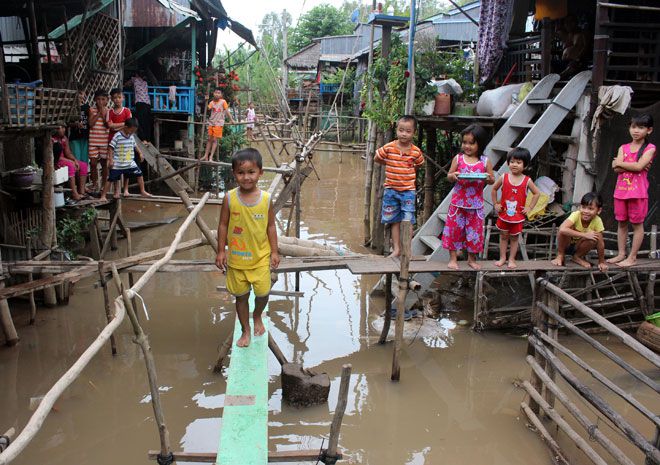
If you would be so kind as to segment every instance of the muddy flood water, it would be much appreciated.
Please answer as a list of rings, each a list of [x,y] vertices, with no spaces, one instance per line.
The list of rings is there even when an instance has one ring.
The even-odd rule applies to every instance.
[[[301,274],[302,299],[273,297],[270,304],[271,332],[288,358],[330,375],[332,386],[329,404],[301,410],[282,403],[278,365],[272,354],[269,361],[269,450],[319,449],[327,438],[336,402],[341,366],[347,362],[353,365],[348,405],[340,439],[346,463],[375,465],[430,464],[526,465],[552,463],[548,451],[536,434],[528,429],[519,405],[524,396],[514,381],[529,378],[530,370],[525,363],[526,339],[499,333],[476,333],[457,321],[471,319],[471,304],[437,321],[437,335],[410,338],[403,347],[400,383],[390,382],[392,344],[379,345],[375,325],[383,309],[383,300],[368,295],[377,278],[354,276],[348,271],[320,271]],[[217,449],[226,385],[225,375],[212,372],[218,348],[232,327],[234,307],[229,296],[215,290],[225,278],[219,273],[160,273],[142,291],[150,319],[141,318],[154,353],[167,424],[174,450],[209,452]],[[85,465],[148,464],[147,450],[159,447],[143,359],[127,322],[116,332],[119,354],[113,357],[106,347],[59,400],[35,440],[14,464]],[[36,326],[28,326],[26,310],[15,306],[14,311],[21,342],[15,348],[0,347],[0,432],[14,426],[22,430],[39,398],[82,352],[105,324],[102,295],[91,280],[79,281],[68,306],[38,310]],[[314,158],[320,181],[312,175],[303,186],[303,237],[364,253],[369,252],[361,246],[364,161],[357,154],[344,155],[341,164],[337,153],[320,153]],[[126,201],[125,216],[131,222],[187,214],[180,205]],[[182,220],[172,224],[133,233],[136,252],[168,245]],[[208,247],[180,254],[174,258],[212,258],[213,251]],[[207,206],[202,214],[209,225],[217,226],[219,206]],[[637,393],[635,383],[624,380],[624,386],[645,401],[652,398],[650,393]],[[293,289],[293,275],[277,282],[275,289]],[[589,349],[574,341],[572,347],[589,361]],[[578,463],[588,463],[580,452],[569,448],[570,456]],[[202,237],[193,224],[185,238]]]

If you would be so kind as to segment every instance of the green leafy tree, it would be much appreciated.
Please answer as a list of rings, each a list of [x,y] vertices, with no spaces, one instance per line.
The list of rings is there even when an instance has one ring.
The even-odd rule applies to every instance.
[[[339,9],[331,5],[323,4],[313,8],[301,16],[297,25],[290,30],[289,41],[289,54],[297,52],[312,42],[312,39],[325,36],[332,36],[348,34],[352,33],[353,27],[349,17]]]

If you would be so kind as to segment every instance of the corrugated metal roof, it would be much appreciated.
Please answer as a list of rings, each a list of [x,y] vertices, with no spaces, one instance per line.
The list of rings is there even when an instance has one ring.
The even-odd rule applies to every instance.
[[[192,16],[199,20],[200,18],[198,14],[190,9],[191,4],[190,0],[178,0],[175,2],[168,0],[124,0],[124,27],[173,27]]]

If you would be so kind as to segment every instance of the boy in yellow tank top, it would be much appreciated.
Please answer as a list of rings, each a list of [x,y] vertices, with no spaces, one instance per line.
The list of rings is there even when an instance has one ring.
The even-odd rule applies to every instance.
[[[249,296],[251,288],[255,295],[255,306],[253,314],[254,335],[258,337],[264,334],[265,330],[261,316],[267,304],[271,285],[270,270],[278,267],[280,262],[274,213],[271,207],[270,194],[258,188],[258,181],[263,173],[262,157],[257,150],[249,148],[238,151],[232,156],[232,170],[238,187],[226,193],[222,206],[218,228],[218,252],[215,263],[226,275],[227,290],[236,297],[236,310],[243,333],[237,342],[238,347],[247,347],[251,339],[251,331],[249,319]]]

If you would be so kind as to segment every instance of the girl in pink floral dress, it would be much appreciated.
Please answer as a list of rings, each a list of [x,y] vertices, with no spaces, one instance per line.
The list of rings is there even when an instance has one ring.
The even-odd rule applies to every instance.
[[[644,114],[632,118],[629,130],[632,139],[630,143],[621,146],[616,157],[612,163],[612,167],[618,175],[614,193],[614,209],[615,217],[618,222],[617,236],[618,254],[607,261],[623,267],[631,266],[636,263],[637,254],[643,242],[644,230],[644,223],[648,210],[648,190],[649,186],[648,171],[656,152],[656,146],[648,142],[648,137],[653,131],[653,120],[652,116]],[[626,246],[629,222],[633,230],[633,236],[630,251],[626,258]]]
[[[476,259],[476,255],[483,250],[484,240],[483,230],[484,224],[484,214],[483,210],[484,202],[483,191],[486,184],[494,184],[493,168],[491,162],[482,154],[488,142],[488,135],[482,127],[472,124],[461,132],[462,141],[461,148],[462,152],[453,158],[447,179],[455,184],[453,190],[451,201],[442,235],[442,246],[450,252],[449,268],[458,269],[457,256],[458,250],[466,249],[468,253],[468,265],[472,268],[477,270],[481,268]],[[484,174],[484,179],[461,179],[460,174]]]

